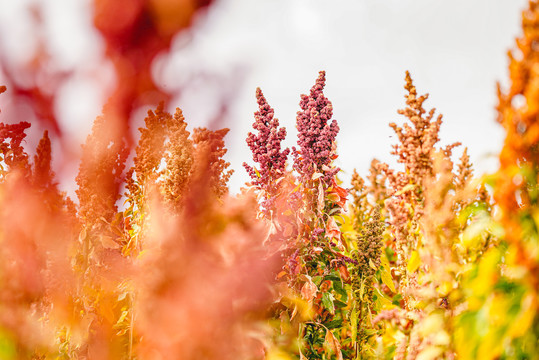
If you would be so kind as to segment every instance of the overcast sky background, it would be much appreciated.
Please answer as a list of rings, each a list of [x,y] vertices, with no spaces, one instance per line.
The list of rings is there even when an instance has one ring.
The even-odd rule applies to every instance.
[[[507,50],[514,48],[514,37],[520,35],[520,17],[527,0],[456,0],[448,1],[420,0],[282,0],[264,1],[242,0],[218,0],[206,14],[198,17],[193,28],[177,36],[171,54],[162,57],[155,63],[155,75],[165,89],[181,90],[171,104],[171,110],[177,106],[182,108],[190,129],[197,126],[228,127],[232,129],[226,139],[229,150],[227,157],[236,171],[229,184],[235,193],[248,178],[241,164],[245,161],[253,163],[244,138],[251,128],[256,109],[255,88],[260,86],[280,123],[288,129],[287,146],[295,145],[295,118],[301,93],[308,93],[321,69],[327,72],[326,96],[333,102],[335,116],[341,129],[338,139],[338,165],[345,171],[342,178],[347,179],[354,168],[365,175],[372,157],[391,163],[390,149],[396,138],[387,124],[391,122],[403,123],[404,118],[396,113],[404,105],[404,73],[410,70],[419,94],[430,93],[426,108],[434,107],[445,116],[441,131],[442,145],[459,141],[468,148],[478,173],[496,170],[496,156],[502,144],[503,131],[495,121],[496,81],[507,83]],[[75,75],[62,89],[57,107],[61,122],[73,142],[82,143],[106,99],[106,91],[114,82],[110,66],[102,61],[103,46],[93,29],[87,1],[63,0],[43,0],[46,11],[44,36],[59,68],[77,69]],[[0,30],[5,34],[0,51],[11,51],[14,61],[25,61],[33,45],[32,32],[24,8],[31,0],[0,0]],[[228,115],[218,123],[213,120],[218,113],[220,101],[229,102]]]

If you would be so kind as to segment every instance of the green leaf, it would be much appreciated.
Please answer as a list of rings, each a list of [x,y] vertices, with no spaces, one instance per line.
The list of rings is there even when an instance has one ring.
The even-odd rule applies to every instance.
[[[314,276],[313,275],[312,280],[317,286],[321,286],[320,285],[322,281],[322,276]]]
[[[333,283],[333,287],[336,293],[340,295],[343,301],[345,301],[348,299],[348,295],[345,289],[343,289],[342,284],[340,281],[336,281],[334,282]]]
[[[324,292],[322,298],[322,303],[327,310],[332,314],[335,314],[335,308],[334,301],[335,299],[332,293]]]
[[[348,306],[346,303],[341,301],[337,299],[335,299],[334,302],[335,307],[338,309],[344,308]]]
[[[330,274],[324,277],[325,280],[329,280],[333,282],[341,282],[341,278],[337,275],[333,274]]]
[[[376,300],[378,303],[380,308],[383,309],[388,309],[393,308],[395,307],[389,299],[382,293],[378,287],[374,287]]]
[[[323,324],[329,329],[334,329],[339,327],[342,325],[343,321],[342,319],[336,319]]]
[[[382,253],[383,253],[382,256],[384,256],[385,255],[389,262],[390,261],[395,261],[396,259],[396,255],[395,251],[391,248],[390,247],[386,247]]]
[[[363,332],[365,335],[370,336],[377,334],[377,330],[373,329],[364,329]]]

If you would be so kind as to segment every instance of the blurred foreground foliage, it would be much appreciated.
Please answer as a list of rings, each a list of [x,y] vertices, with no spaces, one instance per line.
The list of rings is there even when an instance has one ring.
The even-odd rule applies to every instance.
[[[148,113],[134,149],[114,100],[103,109],[84,145],[77,181],[77,203],[60,191],[51,167],[51,140],[46,130],[32,158],[23,146],[29,123],[0,125],[0,359],[326,359],[539,359],[539,49],[539,4],[532,0],[523,14],[523,33],[510,57],[510,87],[498,92],[498,120],[507,132],[498,172],[476,178],[466,150],[455,160],[454,151],[460,144],[439,145],[442,116],[424,108],[428,95],[419,95],[408,72],[405,78],[405,105],[398,112],[404,120],[390,124],[398,140],[391,152],[399,165],[397,170],[375,159],[365,177],[354,172],[350,189],[344,188],[334,162],[338,155],[335,139],[339,131],[330,101],[324,96],[325,75],[322,71],[308,94],[302,95],[297,118],[298,148],[282,149],[281,143],[287,135],[260,89],[255,92],[259,109],[247,140],[255,165],[243,164],[252,180],[236,197],[228,194],[229,165],[224,159],[226,129],[213,131],[201,127],[189,132],[181,109],[170,115],[162,104]],[[167,26],[159,30],[170,36]]]

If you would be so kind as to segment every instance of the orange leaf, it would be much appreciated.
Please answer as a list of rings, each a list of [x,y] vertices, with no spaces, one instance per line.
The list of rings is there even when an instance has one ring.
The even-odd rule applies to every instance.
[[[338,270],[342,279],[346,282],[350,279],[350,275],[346,267],[347,266],[340,265],[342,266],[339,266]]]
[[[100,241],[104,249],[116,249],[120,247],[120,245],[113,240],[112,237],[104,235],[101,235],[100,237]]]
[[[330,216],[327,223],[326,228],[326,233],[331,240],[331,238],[340,239],[340,235],[341,233],[339,228],[334,218]]]
[[[322,182],[319,183],[318,196],[318,209],[321,213],[323,211],[325,204],[325,192],[323,187]]]
[[[329,329],[326,332],[326,336],[325,340],[328,344],[335,354],[338,360],[343,360],[343,357],[341,351],[341,346],[339,342]]]
[[[301,294],[303,298],[309,302],[310,302],[315,298],[318,291],[318,289],[316,285],[312,281],[310,276],[306,275],[305,277],[307,280],[304,284],[301,290]]]

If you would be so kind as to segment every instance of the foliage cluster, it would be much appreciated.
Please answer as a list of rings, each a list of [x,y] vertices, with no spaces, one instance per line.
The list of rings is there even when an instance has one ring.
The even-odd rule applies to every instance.
[[[398,112],[405,120],[390,125],[399,141],[392,147],[398,169],[373,159],[368,176],[353,175],[350,189],[346,189],[338,177],[336,137],[339,131],[331,103],[324,94],[325,72],[321,72],[310,92],[301,96],[296,126],[298,134],[297,148],[283,149],[281,145],[287,134],[261,90],[255,91],[259,109],[247,140],[255,165],[243,164],[252,180],[237,196],[228,195],[229,164],[224,160],[226,128],[214,131],[199,127],[190,133],[180,108],[170,115],[162,104],[148,112],[135,149],[123,126],[118,126],[116,105],[104,107],[84,145],[77,181],[77,203],[60,191],[51,167],[51,141],[46,130],[32,158],[22,146],[30,123],[0,125],[0,359],[321,359],[539,359],[539,211],[538,44],[539,4],[534,0],[523,14],[523,34],[510,58],[510,88],[499,91],[498,120],[507,132],[497,173],[475,178],[466,148],[457,162],[452,152],[461,144],[439,145],[442,116],[424,108],[428,95],[419,95],[408,71],[405,78],[405,106]]]

